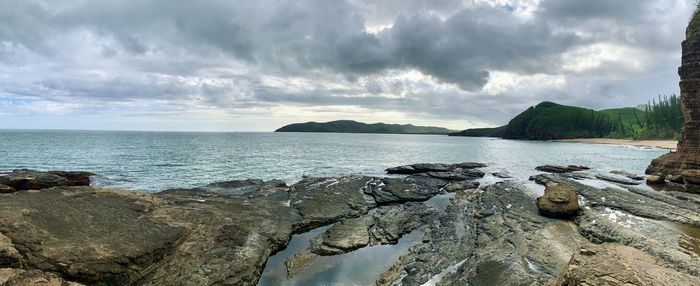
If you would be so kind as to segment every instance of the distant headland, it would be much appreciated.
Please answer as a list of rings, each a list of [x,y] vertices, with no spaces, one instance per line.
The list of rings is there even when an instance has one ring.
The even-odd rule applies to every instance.
[[[338,120],[327,122],[312,122],[289,124],[274,131],[277,132],[316,132],[339,133],[368,133],[391,134],[430,134],[445,135],[455,132],[447,128],[428,126],[417,126],[410,124],[394,124],[378,123],[370,124],[349,120]]]

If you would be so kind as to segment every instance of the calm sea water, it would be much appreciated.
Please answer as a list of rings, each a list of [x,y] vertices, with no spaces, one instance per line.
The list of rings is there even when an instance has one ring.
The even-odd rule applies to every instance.
[[[583,164],[602,171],[620,169],[641,173],[651,160],[666,151],[660,149],[579,143],[542,142],[426,135],[347,134],[313,133],[212,133],[77,131],[6,131],[0,131],[0,172],[18,168],[76,170],[92,171],[100,175],[94,183],[100,186],[117,187],[152,192],[174,187],[193,187],[216,181],[250,178],[281,179],[291,183],[298,181],[304,176],[330,176],[351,174],[382,175],[385,168],[403,164],[423,162],[439,162],[450,163],[466,161],[478,161],[490,164],[488,171],[504,172],[523,180],[535,173],[533,167],[543,164]]]

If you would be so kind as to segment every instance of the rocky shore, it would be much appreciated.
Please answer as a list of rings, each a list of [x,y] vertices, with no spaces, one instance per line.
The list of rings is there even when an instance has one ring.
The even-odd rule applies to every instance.
[[[532,180],[547,186],[544,195],[527,188],[520,182],[507,180],[479,188],[478,179],[484,176],[479,163],[456,164],[418,164],[387,169],[395,176],[386,178],[357,176],[307,178],[289,187],[282,181],[241,180],[215,183],[192,189],[172,189],[153,194],[91,187],[88,180],[91,173],[19,170],[0,177],[0,224],[0,285],[182,285],[256,285],[269,257],[286,247],[293,235],[323,226],[327,229],[312,239],[308,248],[302,249],[285,261],[288,277],[295,276],[320,257],[338,255],[374,245],[392,245],[411,231],[420,230],[423,238],[376,279],[376,285],[540,285],[618,284],[649,285],[700,285],[700,197],[694,194],[652,191],[616,180],[608,180],[615,188],[596,188],[582,182],[610,177],[639,181],[617,173],[597,177],[581,166],[543,166],[538,169],[557,173],[541,173],[534,170]],[[425,202],[432,197],[452,193],[444,209],[439,209]]]

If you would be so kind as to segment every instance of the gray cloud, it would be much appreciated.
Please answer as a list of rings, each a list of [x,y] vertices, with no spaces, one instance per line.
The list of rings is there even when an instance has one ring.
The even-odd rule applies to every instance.
[[[498,5],[452,0],[371,1],[359,0],[335,1],[316,0],[252,1],[133,1],[34,1],[0,0],[0,79],[0,100],[25,104],[33,102],[57,102],[78,110],[81,104],[99,114],[100,106],[129,103],[129,108],[179,110],[189,107],[222,109],[235,114],[254,107],[297,106],[349,106],[411,114],[425,118],[455,119],[499,123],[518,111],[543,99],[594,107],[607,107],[620,104],[635,105],[658,93],[672,93],[677,87],[675,72],[683,28],[693,5],[690,0],[643,0],[631,5],[622,1],[532,1],[522,0],[500,1]]]

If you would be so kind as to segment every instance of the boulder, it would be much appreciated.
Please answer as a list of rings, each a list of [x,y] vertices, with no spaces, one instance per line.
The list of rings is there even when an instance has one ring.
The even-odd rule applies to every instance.
[[[551,286],[594,285],[674,285],[678,286],[685,285],[700,285],[700,279],[696,277],[667,268],[662,261],[634,248],[624,245],[607,243],[600,245],[589,245],[573,255],[563,271],[554,279],[546,285]]]
[[[546,187],[544,195],[537,198],[536,203],[539,210],[540,214],[550,217],[559,218],[569,218],[575,216],[578,212],[579,207],[577,194],[571,187],[559,185],[550,185]]]
[[[566,173],[571,172],[588,170],[589,168],[585,166],[570,165],[566,166],[546,165],[542,165],[544,166],[537,166],[535,169],[542,172],[555,173]]]

